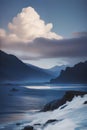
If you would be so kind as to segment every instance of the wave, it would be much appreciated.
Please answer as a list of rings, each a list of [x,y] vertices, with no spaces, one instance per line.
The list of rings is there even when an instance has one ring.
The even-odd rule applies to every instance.
[[[65,130],[63,129],[68,130],[87,130],[87,103],[86,105],[87,99],[87,94],[83,96],[84,97],[78,96],[73,98],[73,100],[69,102],[70,101],[65,102],[67,103],[65,104],[61,106],[57,109],[53,111],[44,112],[40,112],[36,114],[32,115],[32,118],[30,123],[27,124],[31,126],[32,126],[36,129],[34,130]],[[63,106],[65,105],[65,107]],[[26,127],[26,124],[25,125]]]

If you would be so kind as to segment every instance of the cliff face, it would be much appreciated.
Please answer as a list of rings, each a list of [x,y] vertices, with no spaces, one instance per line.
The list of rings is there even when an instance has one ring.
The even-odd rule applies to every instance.
[[[57,79],[53,79],[52,78],[51,83],[87,83],[87,61],[83,63],[79,63],[77,64],[73,67],[68,67],[64,70],[62,70],[59,76],[60,77],[55,78]]]

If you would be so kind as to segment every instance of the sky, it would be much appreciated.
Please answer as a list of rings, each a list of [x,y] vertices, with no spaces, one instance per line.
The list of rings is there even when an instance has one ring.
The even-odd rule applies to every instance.
[[[40,67],[45,68],[50,68],[56,65],[70,65],[70,66],[78,62],[87,60],[87,0],[8,0],[10,1],[4,0],[0,0],[0,49],[10,54],[16,55],[18,58],[27,63],[33,64]]]

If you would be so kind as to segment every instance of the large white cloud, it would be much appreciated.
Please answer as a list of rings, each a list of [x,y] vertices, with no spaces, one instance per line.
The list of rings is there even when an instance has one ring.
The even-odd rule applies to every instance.
[[[17,16],[13,18],[12,23],[11,21],[8,25],[9,32],[10,30],[9,37],[11,39],[18,40],[26,42],[32,40],[36,38],[41,37],[52,39],[62,39],[62,36],[58,35],[55,33],[51,31],[53,27],[52,23],[48,23],[47,25],[44,21],[45,20],[42,20],[37,12],[31,7],[26,7],[28,8],[23,8],[21,13],[17,14]]]
[[[2,38],[6,37],[6,31],[5,30],[0,28],[0,38]]]
[[[87,38],[84,34],[84,32],[79,32],[75,33],[75,35],[80,34],[79,38],[65,39],[61,38],[63,37],[56,34],[57,33],[52,32],[52,27],[53,27],[52,23],[50,23],[46,24],[43,20],[42,21],[39,15],[32,7],[27,7],[29,8],[23,8],[21,13],[20,13],[15,17],[13,18],[12,22],[8,24],[8,31],[7,33],[4,29],[0,29],[0,48],[5,51],[12,54],[16,55],[18,57],[23,60],[27,60],[48,58],[60,58],[65,57],[63,58],[80,57],[87,57]],[[85,33],[86,35],[87,34],[86,31]]]
[[[29,50],[31,51],[31,47],[27,45],[34,43],[32,42],[37,38],[41,38],[39,37],[50,39],[55,39],[59,40],[63,38],[63,37],[59,35],[54,32],[52,32],[53,25],[51,24],[53,23],[50,23],[46,24],[44,20],[41,19],[39,15],[34,9],[35,8],[29,7],[25,8],[23,8],[21,12],[16,15],[18,16],[15,16],[12,20],[12,22],[9,22],[8,25],[8,31],[4,30],[6,29],[0,28],[0,47],[1,49],[6,51],[6,52],[14,54],[18,56],[24,53],[27,53],[27,57],[32,57],[32,59],[35,55],[35,57],[39,54],[35,54],[35,53],[37,49],[32,50],[32,56],[31,56],[31,52],[29,52]],[[27,52],[23,52],[24,49],[28,49]]]

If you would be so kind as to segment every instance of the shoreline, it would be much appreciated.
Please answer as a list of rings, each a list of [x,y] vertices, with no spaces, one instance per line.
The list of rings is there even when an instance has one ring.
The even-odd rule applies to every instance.
[[[31,113],[31,118],[29,118],[30,114],[28,113],[26,113],[26,114],[28,118],[26,119],[13,121],[9,123],[5,123],[4,125],[0,125],[0,130],[12,130],[16,129],[17,130],[21,130],[27,127],[26,126],[30,127],[29,126],[29,124],[33,124],[30,126],[35,127],[34,124],[31,123],[33,119],[33,116],[37,116],[38,115],[43,114],[43,110],[42,112],[34,112],[33,115]],[[74,92],[75,95],[74,96],[76,95],[79,96],[83,96],[84,94],[87,95],[87,92],[79,91],[73,91],[70,93]],[[58,121],[55,119],[50,119],[46,122],[45,123],[44,125],[50,122],[51,123]],[[61,98],[65,98],[64,97],[66,98],[67,94],[70,94],[68,90],[65,94],[66,95]],[[60,106],[60,108],[62,104],[62,107],[65,103],[65,101],[63,105],[62,103]],[[54,103],[54,101],[53,101],[48,104],[53,103]],[[36,125],[38,125],[41,123],[36,123]],[[49,112],[45,112],[44,114],[48,113]],[[63,110],[66,106],[62,108]],[[79,94],[77,93],[75,92],[79,92]],[[46,103],[45,107],[47,105]],[[50,111],[53,112],[53,110]],[[71,98],[73,99],[74,97]],[[72,101],[71,99],[70,102]],[[61,121],[60,118],[59,120]],[[39,127],[41,126],[37,126]]]

